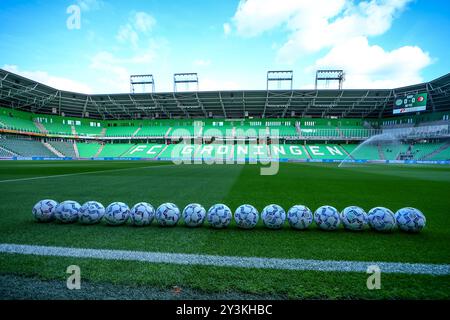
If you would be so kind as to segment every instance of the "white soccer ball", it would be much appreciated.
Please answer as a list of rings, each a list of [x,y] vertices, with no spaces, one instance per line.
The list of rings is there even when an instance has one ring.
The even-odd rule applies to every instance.
[[[396,227],[396,223],[394,213],[390,209],[382,207],[375,207],[369,211],[368,216],[368,220],[370,227],[377,231],[384,232],[388,232],[393,231]]]
[[[238,207],[235,212],[234,217],[236,223],[239,228],[247,229],[251,229],[255,228],[259,220],[259,214],[256,208],[251,205],[245,204]]]
[[[36,221],[41,222],[50,222],[54,220],[55,216],[56,208],[58,204],[56,201],[47,199],[48,200],[42,200],[35,204],[35,205],[32,210],[32,213]]]
[[[101,203],[94,201],[90,201],[85,203],[81,206],[79,213],[79,222],[83,224],[95,224],[101,221],[105,213],[105,209],[103,205]]]
[[[415,208],[407,207],[398,210],[395,214],[395,219],[398,226],[402,231],[411,232],[419,232],[425,227],[426,223],[426,218],[424,214],[419,210]]]
[[[208,211],[207,216],[208,223],[214,228],[218,229],[225,228],[231,223],[232,215],[230,208],[223,204],[216,204],[211,207]]]
[[[295,205],[288,211],[287,216],[288,221],[290,226],[295,229],[303,230],[306,229],[312,224],[313,220],[313,215],[311,211],[308,207],[301,205]]]
[[[185,207],[182,214],[185,225],[189,227],[196,227],[201,226],[204,222],[206,218],[206,211],[204,207],[202,205],[193,203],[195,204],[190,204]]]
[[[124,203],[120,202],[114,202],[109,205],[106,209],[105,215],[104,218],[108,225],[121,225],[126,223],[128,219],[130,214],[130,210],[128,206]]]
[[[158,207],[156,211],[156,219],[157,223],[161,226],[175,226],[180,218],[180,211],[178,207],[174,204],[172,203],[165,203]]]
[[[322,206],[315,211],[314,216],[314,220],[320,229],[329,231],[336,230],[340,225],[340,220],[339,213],[337,209],[331,206]]]
[[[154,207],[150,204],[145,202],[140,202],[142,203],[138,203],[134,206],[133,207],[130,212],[130,221],[132,225],[137,226],[146,226],[151,224],[154,219],[155,215],[155,211]]]
[[[59,221],[63,223],[73,223],[73,222],[77,221],[79,213],[81,207],[79,203],[75,201],[68,200],[58,204],[56,208],[55,214],[55,218]]]
[[[343,224],[345,228],[354,231],[360,231],[365,229],[368,223],[368,219],[367,214],[362,208],[355,206],[349,206],[344,209],[341,213],[340,217]]]
[[[286,219],[286,213],[284,209],[280,206],[275,204],[271,204],[271,205],[266,206],[263,210],[261,214],[262,219],[265,226],[270,229],[281,229]]]

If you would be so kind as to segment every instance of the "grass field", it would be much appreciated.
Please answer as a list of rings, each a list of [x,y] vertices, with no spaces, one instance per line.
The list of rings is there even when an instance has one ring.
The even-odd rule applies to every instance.
[[[376,165],[339,168],[333,164],[281,164],[279,173],[274,176],[261,176],[257,165],[188,165],[176,166],[171,163],[127,162],[0,162],[0,243],[129,250],[204,254],[248,257],[281,258],[450,264],[450,168],[442,166],[397,166]],[[81,266],[82,278],[94,283],[108,283],[133,287],[148,286],[165,289],[176,286],[208,293],[239,292],[247,294],[275,295],[290,298],[443,298],[450,299],[450,276],[382,274],[382,290],[368,290],[366,286],[367,274],[354,272],[295,271],[222,267],[190,266],[123,261],[116,261],[0,254],[0,274],[36,277],[45,280],[66,280],[66,266],[74,264]],[[324,204],[332,205],[340,210],[349,205],[358,205],[367,210],[376,206],[385,206],[394,210],[407,206],[417,207],[427,215],[427,227],[421,234],[406,234],[397,231],[391,234],[380,234],[370,231],[355,233],[341,229],[335,232],[322,232],[314,226],[308,231],[293,231],[286,225],[283,230],[271,231],[263,228],[261,221],[255,230],[247,231],[237,229],[233,223],[227,230],[212,230],[206,226],[190,230],[182,225],[168,229],[152,226],[138,229],[129,226],[111,227],[101,224],[92,226],[49,224],[38,224],[33,221],[31,209],[36,202],[44,198],[79,201],[97,200],[106,205],[114,201],[123,201],[131,206],[142,200],[157,206],[165,202],[173,202],[182,208],[189,203],[198,202],[206,208],[220,202],[227,204],[232,210],[245,203],[253,204],[260,212],[266,204],[276,203],[288,209],[295,204],[305,204],[313,210]]]

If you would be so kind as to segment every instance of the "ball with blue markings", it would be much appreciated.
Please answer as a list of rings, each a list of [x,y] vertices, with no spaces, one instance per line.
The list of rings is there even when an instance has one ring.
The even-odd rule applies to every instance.
[[[75,201],[68,200],[68,201],[61,202],[56,208],[55,215],[56,220],[63,223],[72,223],[77,221],[78,219],[79,212],[81,208],[81,207],[79,203]]]
[[[396,229],[396,222],[394,214],[390,209],[383,207],[375,207],[369,211],[368,216],[368,221],[371,228],[377,231],[382,232],[390,232]]]
[[[185,225],[189,227],[196,227],[201,226],[204,222],[206,218],[206,211],[205,209],[202,205],[194,203],[190,204],[185,207],[182,214]]]
[[[332,231],[338,229],[340,225],[340,215],[337,209],[331,206],[322,206],[316,210],[314,214],[314,220],[318,227],[323,230]]]
[[[395,219],[398,226],[400,230],[408,232],[418,233],[425,227],[426,223],[426,218],[424,214],[419,210],[415,208],[410,207],[406,207],[398,210],[395,214]]]
[[[158,207],[156,211],[156,215],[155,215],[157,223],[161,226],[175,226],[178,222],[180,218],[181,214],[179,209],[175,204],[171,203],[165,203]]]
[[[126,223],[128,219],[130,214],[130,210],[127,204],[126,204],[122,202],[114,202],[109,205],[106,209],[105,215],[104,218],[107,224],[115,226],[118,225],[122,225]]]
[[[33,217],[34,217],[36,221],[41,222],[50,222],[54,220],[55,218],[55,214],[58,204],[55,200],[45,199],[47,200],[42,200],[35,204],[35,205],[32,210]]]
[[[255,228],[259,220],[259,213],[255,207],[251,205],[246,204],[239,206],[236,210],[234,216],[235,221],[238,227],[244,229],[251,229]]]
[[[99,223],[105,214],[105,210],[104,206],[100,203],[95,201],[88,201],[81,206],[79,214],[79,222],[86,225]]]
[[[217,229],[220,229],[228,227],[231,222],[232,217],[232,213],[229,207],[223,204],[218,204],[214,205],[208,210],[207,215],[207,219],[210,226]]]
[[[133,207],[130,211],[130,221],[132,225],[137,226],[146,226],[151,224],[154,219],[155,215],[155,211],[154,207],[150,204],[145,202],[140,202],[133,206]]]
[[[275,204],[272,204],[265,207],[262,212],[261,215],[262,220],[265,226],[270,229],[281,229],[283,226],[285,222],[286,218],[286,213],[284,209],[280,206]]]
[[[368,217],[366,212],[361,208],[357,206],[350,206],[342,210],[340,217],[343,224],[346,229],[354,231],[359,231],[363,230],[367,227],[368,223]]]
[[[303,205],[295,205],[288,211],[287,215],[287,219],[290,226],[295,229],[302,230],[306,229],[312,224],[313,220],[313,214],[311,210],[307,207]]]

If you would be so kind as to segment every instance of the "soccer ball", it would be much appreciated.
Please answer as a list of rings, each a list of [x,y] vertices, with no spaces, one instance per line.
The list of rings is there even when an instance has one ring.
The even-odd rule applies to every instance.
[[[388,232],[393,231],[396,227],[396,223],[394,213],[389,209],[382,207],[375,207],[369,211],[368,216],[368,220],[369,224],[374,230],[382,232]]]
[[[128,219],[130,214],[130,210],[128,206],[124,203],[120,202],[115,202],[111,204],[106,208],[106,212],[104,217],[108,225],[121,225],[126,223]]]
[[[190,204],[185,207],[183,211],[183,219],[186,226],[191,227],[196,227],[200,226],[204,223],[206,216],[206,211],[204,207],[199,204]]]
[[[340,225],[340,220],[339,213],[337,209],[331,206],[322,206],[315,211],[314,215],[314,219],[315,223],[319,226],[320,229],[329,231],[336,230]]]
[[[156,219],[157,223],[161,226],[175,226],[177,223],[180,217],[180,211],[178,207],[174,204],[172,203],[165,203],[158,207],[156,211]]]
[[[99,222],[103,217],[105,213],[105,209],[103,205],[101,203],[94,201],[89,201],[82,205],[80,210],[79,213],[79,222],[83,224],[95,224]]]
[[[289,224],[292,228],[301,230],[306,229],[312,224],[313,220],[313,215],[311,211],[308,207],[301,205],[295,205],[288,211],[287,216],[287,217]]]
[[[263,210],[261,214],[262,219],[265,226],[270,229],[281,229],[286,219],[286,213],[284,209],[280,206],[275,204],[271,204],[271,205],[266,206]]]
[[[255,227],[258,222],[259,218],[259,214],[256,208],[251,205],[245,204],[237,208],[235,212],[234,217],[236,223],[239,228],[247,229],[251,229],[255,228]]]
[[[130,220],[132,225],[137,226],[143,226],[150,225],[154,219],[155,215],[155,210],[153,206],[147,203],[143,202],[137,204],[131,209],[130,214]]]
[[[426,219],[423,213],[419,210],[415,208],[407,207],[398,210],[395,214],[395,219],[399,228],[404,231],[409,232],[419,232],[425,227],[426,223]]]
[[[65,201],[59,204],[56,208],[55,214],[55,218],[59,221],[63,223],[72,223],[76,221],[77,221],[79,213],[81,207],[79,203],[75,201],[72,201],[68,200],[70,201]]]
[[[340,217],[345,228],[350,230],[357,231],[363,230],[367,225],[368,223],[368,219],[367,214],[362,208],[355,206],[349,206],[342,211]]]
[[[230,209],[230,208],[223,204],[216,204],[211,207],[208,211],[207,216],[208,223],[214,228],[218,229],[222,228],[226,228],[230,223],[232,218],[232,213]]]
[[[58,204],[56,201],[52,200],[42,200],[35,204],[35,205],[32,210],[32,213],[37,222],[49,222],[54,221],[56,208]]]

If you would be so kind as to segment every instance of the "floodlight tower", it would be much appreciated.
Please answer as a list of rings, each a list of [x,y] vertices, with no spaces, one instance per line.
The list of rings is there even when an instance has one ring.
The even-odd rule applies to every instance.
[[[143,88],[142,89],[142,93],[146,93],[146,85],[150,85],[152,89],[151,93],[155,93],[155,83],[153,75],[149,74],[145,74],[147,75],[131,75],[130,78],[130,89],[131,93],[135,93],[137,87]]]
[[[293,90],[293,72],[294,71],[291,70],[287,71],[268,71],[267,74],[267,91],[269,91],[269,87],[270,83],[277,83],[277,89],[280,90],[282,85],[282,83],[284,83],[288,82],[289,90]]]
[[[197,91],[199,90],[199,83],[198,74],[196,73],[177,73],[175,74],[174,75],[174,92],[178,92],[179,86],[180,85],[184,84],[186,90],[183,91]],[[190,90],[192,83],[195,87],[196,88],[194,90]]]
[[[275,115],[284,117],[291,104],[293,96],[293,70],[283,71],[277,70],[279,71],[267,71],[267,81],[266,100],[263,113],[261,118],[265,118],[268,110],[270,111],[272,115]],[[284,90],[286,91],[275,91],[274,88],[272,92],[270,86],[271,83],[276,83],[277,87],[276,90]],[[288,88],[282,88],[282,84],[286,84],[284,83],[288,83]]]
[[[318,87],[318,82],[321,81],[325,81],[327,85],[328,85],[330,81],[338,81],[339,83],[339,90],[342,90],[343,86],[343,82],[345,81],[345,72],[342,70],[317,70],[316,75],[315,84],[315,88],[317,91]]]

